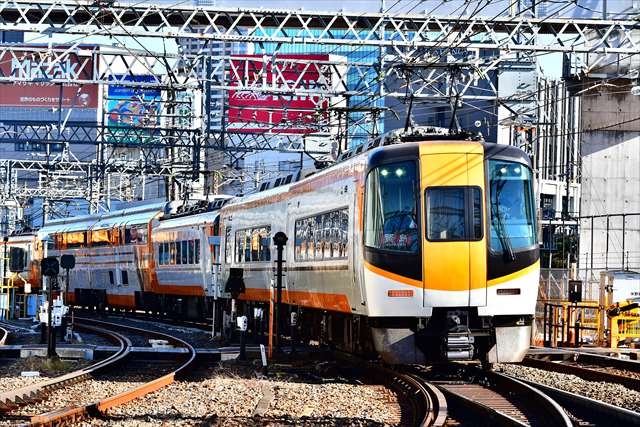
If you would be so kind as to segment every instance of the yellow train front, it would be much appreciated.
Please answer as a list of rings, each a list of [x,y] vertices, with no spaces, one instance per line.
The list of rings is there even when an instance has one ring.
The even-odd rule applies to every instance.
[[[528,155],[514,147],[470,141],[432,141],[396,145],[375,150],[368,157],[363,211],[364,281],[373,342],[377,351],[390,363],[420,363],[425,361],[480,359],[489,363],[521,361],[529,347],[539,279],[539,253],[536,238],[535,202],[532,173]]]

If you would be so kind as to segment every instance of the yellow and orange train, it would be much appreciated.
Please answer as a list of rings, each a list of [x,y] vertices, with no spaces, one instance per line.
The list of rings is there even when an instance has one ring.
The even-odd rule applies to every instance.
[[[274,280],[275,249],[271,237],[280,230],[290,237],[285,249],[286,271],[283,283],[283,300],[290,312],[296,312],[302,339],[329,342],[351,351],[375,351],[390,363],[420,363],[436,360],[480,359],[489,363],[521,361],[529,345],[538,285],[539,263],[532,172],[528,155],[514,147],[480,142],[451,135],[435,135],[424,131],[409,135],[396,132],[379,137],[356,150],[343,153],[335,164],[306,177],[287,176],[262,186],[261,191],[239,197],[217,197],[206,212],[177,214],[177,205],[166,203],[143,206],[99,216],[79,217],[52,222],[29,237],[16,235],[9,244],[29,244],[35,276],[39,257],[73,253],[78,261],[71,275],[69,299],[77,305],[133,309],[191,318],[211,317],[211,306],[216,307],[215,318],[221,320],[223,310],[229,310],[229,296],[224,291],[231,269],[242,274],[246,290],[240,295],[246,315],[260,313],[247,308],[268,304]]]

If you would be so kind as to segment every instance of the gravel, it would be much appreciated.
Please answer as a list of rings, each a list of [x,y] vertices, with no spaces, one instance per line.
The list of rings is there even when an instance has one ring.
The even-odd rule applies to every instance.
[[[377,385],[349,384],[330,382],[315,384],[300,382],[299,376],[280,373],[276,378],[268,378],[247,369],[221,364],[202,373],[197,380],[177,382],[133,402],[110,410],[106,418],[89,420],[85,425],[102,426],[145,426],[168,425],[186,426],[203,425],[359,425],[398,425],[400,420],[400,408],[396,395],[385,387]]]
[[[559,373],[517,365],[507,364],[502,364],[495,367],[510,375],[520,379],[524,379],[536,382],[588,397],[597,400],[635,411],[640,411],[640,392],[635,391],[618,384],[603,382],[587,381],[576,376],[568,374]]]
[[[45,358],[32,357],[28,358],[8,361],[7,360],[0,362],[0,393],[35,384],[56,376],[79,369],[87,365],[92,362],[82,360],[64,361],[60,361],[53,364],[48,364]],[[40,372],[40,377],[22,377],[20,373],[24,371],[36,371]]]

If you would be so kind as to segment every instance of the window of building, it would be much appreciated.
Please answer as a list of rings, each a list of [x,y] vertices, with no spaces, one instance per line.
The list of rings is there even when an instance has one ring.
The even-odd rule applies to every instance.
[[[270,248],[271,244],[271,240],[270,236],[271,230],[271,226],[263,226],[250,229],[240,230],[236,232],[236,263],[251,262],[265,262],[271,260]]]
[[[481,189],[477,187],[434,187],[426,189],[427,235],[427,239],[431,241],[469,241],[482,239],[483,234],[482,227],[482,202]]]
[[[47,145],[51,146],[50,147],[50,152],[62,152],[64,148],[64,144],[58,143],[52,143],[48,144],[44,143],[21,142],[15,143],[15,151],[40,152],[47,152]]]
[[[337,210],[320,214],[310,217],[298,219],[295,224],[295,245],[294,252],[296,261],[302,261],[309,260],[318,261],[336,259],[342,259],[347,257],[348,235],[348,208]]]
[[[540,202],[541,214],[543,219],[551,219],[555,218],[555,196],[547,194],[540,194]]]
[[[419,240],[418,235],[417,200],[417,181],[414,162],[400,162],[380,166],[372,170],[367,176],[365,202],[365,245],[371,248],[407,252],[417,252]]]

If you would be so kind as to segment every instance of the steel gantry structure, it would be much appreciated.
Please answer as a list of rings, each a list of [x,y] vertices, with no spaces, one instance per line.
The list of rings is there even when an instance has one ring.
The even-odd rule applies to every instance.
[[[182,187],[173,197],[184,196],[192,190],[189,183],[197,180],[206,167],[204,159],[207,148],[225,152],[234,160],[256,150],[275,150],[322,155],[331,147],[308,147],[297,135],[225,129],[223,116],[221,126],[211,126],[207,112],[211,91],[235,91],[273,95],[285,110],[296,95],[311,98],[318,110],[317,133],[336,135],[336,117],[347,108],[345,100],[351,97],[417,99],[444,102],[478,100],[512,101],[501,97],[489,74],[508,60],[536,57],[554,52],[570,55],[586,73],[594,66],[593,56],[613,55],[628,56],[640,54],[639,20],[571,19],[561,16],[536,17],[535,7],[488,16],[480,12],[492,2],[482,1],[466,12],[440,16],[434,12],[399,14],[380,13],[314,12],[273,9],[226,8],[99,1],[67,0],[40,1],[9,0],[0,3],[0,30],[38,33],[48,41],[42,45],[0,45],[0,62],[16,60],[17,66],[8,71],[0,66],[0,83],[36,82],[46,70],[59,70],[48,74],[47,84],[72,85],[123,85],[142,88],[160,88],[171,93],[188,91],[201,93],[203,110],[190,112],[179,124],[173,119],[152,128],[132,128],[116,133],[106,123],[69,123],[53,134],[28,122],[0,120],[0,143],[94,144],[103,155],[90,162],[76,162],[89,181],[91,203],[112,196],[97,180],[134,170],[140,173],[137,161],[129,160],[128,167],[110,167],[116,161],[105,154],[105,146],[117,146],[124,137],[127,148],[164,152],[156,158],[156,165],[142,170],[170,177]],[[373,59],[351,61],[339,54],[322,59],[302,60],[276,55],[288,45],[327,45],[327,52],[373,48],[381,53]],[[201,50],[187,53],[179,42],[177,52],[158,52],[147,49],[139,39],[201,40]],[[252,43],[256,51],[251,55],[207,55],[207,43]],[[85,45],[84,36],[109,35],[120,46],[110,47]],[[309,73],[322,77],[311,87],[304,78],[290,78],[291,65],[295,62],[299,76]],[[75,41],[53,42],[57,34],[76,35]],[[23,68],[17,60],[25,55],[31,55],[30,69]],[[163,106],[162,115],[174,117],[176,108]],[[39,163],[19,166],[45,173]],[[4,188],[18,188],[12,182],[7,173]],[[134,78],[142,73],[152,77],[142,82]],[[128,46],[124,38],[138,40],[135,47]],[[73,57],[73,71],[66,66]],[[5,190],[4,199],[12,197]]]

